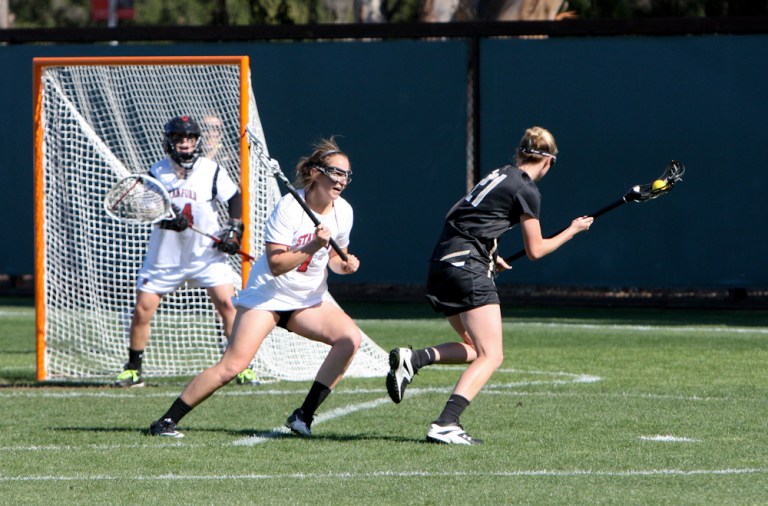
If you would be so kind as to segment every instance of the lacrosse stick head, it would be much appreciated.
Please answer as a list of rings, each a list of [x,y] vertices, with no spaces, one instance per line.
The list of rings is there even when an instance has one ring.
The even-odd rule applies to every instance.
[[[277,177],[284,177],[280,165],[278,161],[268,156],[263,145],[261,140],[256,133],[252,130],[250,126],[246,126],[245,135],[247,135],[249,146],[255,146],[257,151],[257,155],[262,163],[266,165],[272,176]]]
[[[675,184],[682,181],[682,177],[685,172],[685,165],[679,161],[672,160],[667,165],[664,172],[654,181],[648,184],[633,186],[625,196],[625,201],[638,202],[654,199],[671,191]]]
[[[151,224],[173,216],[170,198],[164,187],[156,180],[144,175],[134,174],[119,181],[104,197],[104,208],[108,215],[117,220],[128,223]]]

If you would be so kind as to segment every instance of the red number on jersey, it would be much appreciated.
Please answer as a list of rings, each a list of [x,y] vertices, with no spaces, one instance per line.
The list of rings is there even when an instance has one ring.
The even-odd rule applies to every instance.
[[[191,207],[191,204],[187,203],[182,210],[181,214],[185,216],[186,217],[188,221],[190,226],[194,226],[194,220]]]
[[[303,262],[297,269],[298,272],[306,272],[310,263],[312,260],[313,256],[309,256],[308,259]]]

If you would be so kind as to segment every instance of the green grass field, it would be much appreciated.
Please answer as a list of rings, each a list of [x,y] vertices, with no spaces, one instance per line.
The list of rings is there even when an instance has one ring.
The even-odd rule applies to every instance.
[[[145,430],[177,397],[188,378],[162,379],[141,390],[35,385],[34,311],[28,301],[0,307],[0,504],[230,504],[533,504],[640,504],[768,504],[768,314],[762,312],[672,311],[599,309],[505,309],[505,363],[461,418],[469,432],[487,443],[473,448],[430,445],[423,441],[428,424],[438,415],[461,369],[456,367],[432,367],[419,373],[400,406],[389,402],[382,379],[345,379],[322,407],[313,426],[314,438],[302,439],[280,432],[285,418],[302,401],[309,384],[284,382],[258,386],[227,386],[187,416],[180,425],[185,439],[150,438]],[[422,305],[346,306],[363,330],[384,349],[407,344],[420,347],[453,337],[447,324]]]

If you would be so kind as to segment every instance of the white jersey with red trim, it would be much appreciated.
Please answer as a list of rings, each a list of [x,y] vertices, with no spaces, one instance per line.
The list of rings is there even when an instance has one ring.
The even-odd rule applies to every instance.
[[[214,178],[217,173],[217,164],[209,159],[201,157],[194,164],[192,170],[188,171],[185,178],[179,178],[176,172],[177,167],[171,159],[167,158],[159,161],[150,168],[150,175],[160,181],[169,194],[173,205],[177,206],[195,227],[210,234],[216,233],[220,227],[213,194]],[[143,270],[180,267],[205,264],[216,261],[226,261],[226,255],[213,247],[211,239],[190,229],[180,232],[163,229],[154,224],[146,252]],[[215,198],[224,203],[237,193],[238,188],[223,168],[218,173],[216,185],[217,194]]]
[[[268,265],[266,255],[262,255],[253,266],[245,289],[241,291],[235,303],[244,307],[278,311],[290,310],[313,306],[320,303],[327,289],[328,263],[332,250],[330,246],[316,252],[310,259],[291,271],[279,276],[272,275]],[[315,238],[315,225],[292,195],[287,194],[279,200],[266,225],[265,242],[286,245],[293,249],[297,249]],[[316,215],[322,224],[330,230],[331,236],[342,249],[348,247],[353,221],[353,209],[347,201],[340,197],[335,200],[331,211],[325,215]],[[305,190],[298,190],[303,200]]]

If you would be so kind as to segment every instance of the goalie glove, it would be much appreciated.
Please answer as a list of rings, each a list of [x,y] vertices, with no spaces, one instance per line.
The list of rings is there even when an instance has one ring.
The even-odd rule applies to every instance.
[[[181,232],[185,230],[189,227],[189,221],[187,217],[183,215],[181,209],[173,203],[172,205],[172,209],[175,216],[174,218],[163,220],[158,223],[159,227],[166,230],[170,230],[178,232]]]
[[[244,227],[244,226],[241,220],[229,219],[225,227],[217,235],[221,242],[216,242],[213,247],[227,254],[232,255],[239,253]]]

